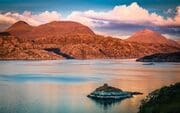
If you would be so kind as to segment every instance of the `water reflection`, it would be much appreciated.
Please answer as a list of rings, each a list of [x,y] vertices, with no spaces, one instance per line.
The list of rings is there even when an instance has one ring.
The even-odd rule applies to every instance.
[[[165,85],[168,85],[180,81],[180,75],[179,77],[180,69],[180,65],[172,63],[155,63],[155,65],[143,65],[143,63],[135,62],[131,60],[74,60],[65,60],[61,61],[20,61],[0,62],[0,113],[66,113],[121,113],[137,113],[140,104],[140,100],[142,99],[150,92]],[[121,101],[105,101],[93,100],[85,96],[90,93],[99,86],[103,85],[104,83],[108,83],[110,85],[121,89],[125,91],[138,91],[144,93],[143,95],[139,95],[132,98],[125,99]]]
[[[90,98],[94,103],[95,101],[95,104],[101,108],[106,111],[110,108],[117,104],[120,104],[121,101],[125,99],[120,100],[110,99],[96,99]]]

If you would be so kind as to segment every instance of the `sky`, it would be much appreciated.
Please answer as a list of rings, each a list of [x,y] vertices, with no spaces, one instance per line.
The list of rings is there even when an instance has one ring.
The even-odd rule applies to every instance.
[[[146,28],[148,28],[152,30],[157,31],[169,38],[176,39],[180,39],[180,0],[90,0],[92,1],[84,0],[0,0],[0,31],[4,30],[14,23],[20,20],[25,21],[31,25],[35,26],[50,22],[51,21],[56,21],[67,20],[76,21],[88,26],[95,32],[99,34],[105,35],[109,35],[121,38],[126,38],[133,34],[136,31]]]

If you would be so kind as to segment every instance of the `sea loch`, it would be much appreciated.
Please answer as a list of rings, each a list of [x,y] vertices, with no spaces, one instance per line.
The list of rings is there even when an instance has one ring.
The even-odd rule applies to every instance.
[[[122,113],[137,113],[139,108],[140,102],[146,95],[152,91],[165,85],[168,85],[180,81],[180,63],[154,63],[154,65],[142,65],[145,64],[141,62],[137,62],[133,59],[127,60],[114,60],[70,60],[38,61],[0,61],[0,112],[3,113]],[[86,97],[86,95],[93,91],[96,88],[104,84],[105,82],[112,86],[122,89],[126,91],[138,91],[143,93],[143,95],[139,95],[132,98],[125,99],[121,101],[108,103],[96,101]]]

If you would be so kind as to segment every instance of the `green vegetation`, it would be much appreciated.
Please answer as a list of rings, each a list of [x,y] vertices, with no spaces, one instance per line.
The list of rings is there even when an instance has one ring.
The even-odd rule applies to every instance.
[[[173,85],[163,87],[160,89],[156,90],[151,93],[143,100],[142,99],[142,103],[140,107],[139,113],[180,113],[180,82],[178,83],[177,83]]]

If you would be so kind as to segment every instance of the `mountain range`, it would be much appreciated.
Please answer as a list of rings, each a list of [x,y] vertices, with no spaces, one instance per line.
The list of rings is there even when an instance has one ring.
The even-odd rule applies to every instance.
[[[19,21],[13,25],[3,32],[0,33],[0,45],[1,43],[0,52],[0,60],[38,60],[61,59],[101,59],[112,58],[116,59],[123,58],[136,58],[155,53],[160,53],[173,52],[180,51],[180,45],[176,41],[168,39],[157,32],[147,29],[141,30],[136,32],[129,38],[124,40],[116,38],[111,37],[107,37],[100,35],[95,34],[90,28],[86,26],[76,22],[68,21],[55,21],[45,24],[38,26],[32,26],[25,22]]]

